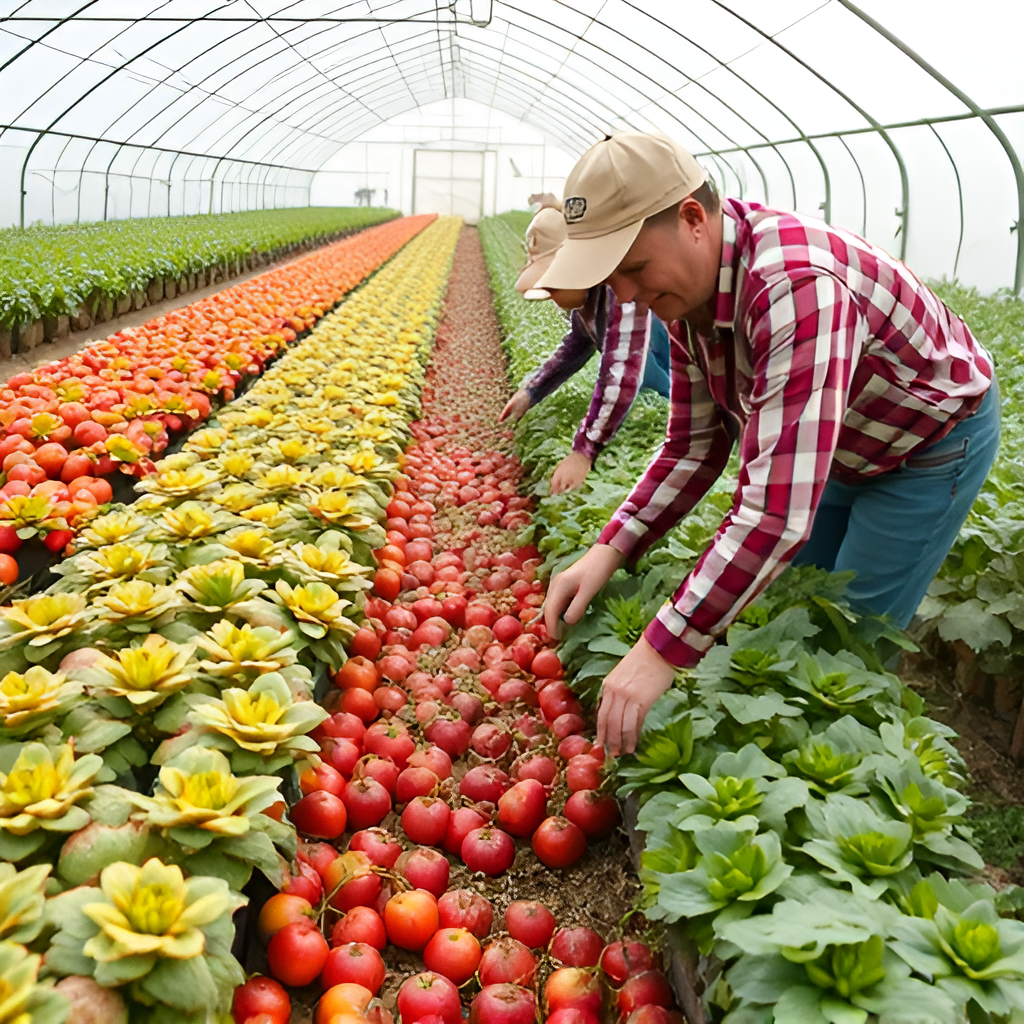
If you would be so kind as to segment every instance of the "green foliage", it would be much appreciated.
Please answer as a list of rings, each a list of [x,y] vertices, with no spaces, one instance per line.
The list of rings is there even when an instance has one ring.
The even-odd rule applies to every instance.
[[[1024,808],[1012,804],[987,807],[976,805],[970,809],[967,815],[973,834],[974,843],[987,863],[1006,869],[1017,867],[1024,852]]]
[[[379,223],[397,216],[396,211],[380,208],[311,207],[224,214],[150,218],[87,224],[0,229],[0,327],[28,323],[45,316],[76,314],[83,305],[94,307],[104,297],[112,299],[147,287],[152,278],[166,277],[177,278],[259,252],[270,251],[283,246]]]

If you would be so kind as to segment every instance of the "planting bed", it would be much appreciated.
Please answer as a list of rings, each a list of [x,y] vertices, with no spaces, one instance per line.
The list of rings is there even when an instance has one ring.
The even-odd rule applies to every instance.
[[[504,220],[485,222],[481,239],[454,218],[410,218],[369,231],[283,289],[281,324],[237,316],[240,302],[226,292],[200,311],[212,339],[188,336],[223,401],[200,408],[206,370],[174,366],[180,338],[169,318],[136,345],[94,352],[103,366],[60,366],[4,396],[15,486],[41,447],[36,424],[59,432],[72,387],[83,387],[119,452],[142,438],[135,504],[82,508],[72,548],[47,590],[0,609],[0,972],[18,1024],[228,1024],[460,1024],[681,1024],[666,976],[670,954],[691,1024],[965,1024],[1018,1024],[1024,1005],[1024,900],[972,847],[963,765],[945,728],[882,662],[902,637],[847,607],[842,580],[811,571],[784,575],[650,713],[637,755],[611,761],[592,746],[595,691],[700,550],[731,500],[725,483],[631,574],[620,574],[558,646],[540,620],[547,576],[588,546],[660,436],[664,405],[643,397],[582,490],[552,499],[543,484],[586,402],[586,385],[570,385],[510,431],[495,425],[510,385],[552,348],[565,322],[545,304],[525,305],[512,291],[522,245]],[[238,351],[256,372],[243,395],[227,356]],[[57,507],[65,496],[46,488],[17,497]],[[167,454],[169,416],[184,430],[180,451]],[[631,803],[628,836],[614,795]]]

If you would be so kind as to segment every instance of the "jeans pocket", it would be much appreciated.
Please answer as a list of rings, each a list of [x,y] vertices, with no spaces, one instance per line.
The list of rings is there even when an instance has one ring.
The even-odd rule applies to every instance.
[[[905,460],[904,465],[907,469],[928,469],[940,467],[964,460],[967,454],[969,439],[964,437],[951,446],[939,451],[932,452],[930,449],[917,456],[913,456]],[[940,441],[938,446],[943,447]]]

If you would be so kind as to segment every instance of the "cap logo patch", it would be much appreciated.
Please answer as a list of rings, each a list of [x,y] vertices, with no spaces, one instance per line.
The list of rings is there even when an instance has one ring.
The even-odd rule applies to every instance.
[[[570,223],[576,222],[582,219],[585,214],[587,207],[587,200],[583,197],[569,197],[564,200],[563,207],[565,220]]]

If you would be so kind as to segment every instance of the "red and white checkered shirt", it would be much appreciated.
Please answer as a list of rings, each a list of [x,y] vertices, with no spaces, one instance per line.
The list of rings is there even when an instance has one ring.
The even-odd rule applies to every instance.
[[[660,654],[676,666],[694,665],[736,616],[783,568],[807,539],[827,478],[856,479],[892,470],[914,450],[937,441],[978,407],[993,378],[992,360],[963,323],[904,264],[859,237],[811,217],[766,209],[757,204],[724,198],[722,255],[713,334],[707,338],[678,321],[670,325],[672,366],[671,409],[666,441],[598,539],[635,560],[694,507],[726,466],[735,436],[739,439],[740,469],[734,504],[698,563],[646,630],[645,637]]]

